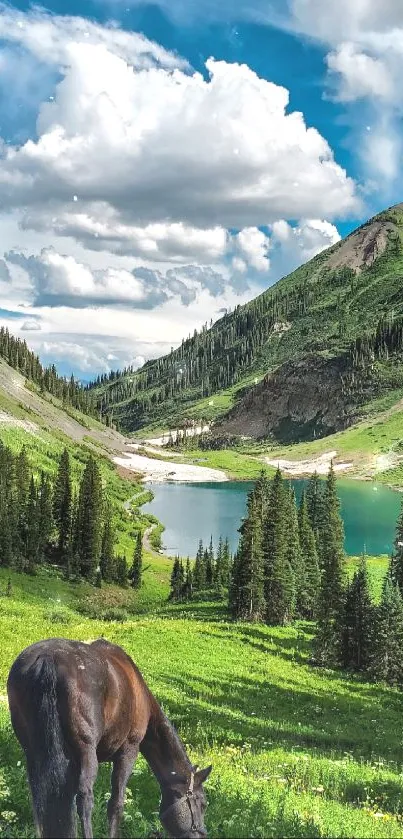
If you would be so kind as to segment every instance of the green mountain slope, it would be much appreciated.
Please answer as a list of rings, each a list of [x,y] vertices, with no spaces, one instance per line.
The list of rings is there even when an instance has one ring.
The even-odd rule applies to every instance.
[[[150,496],[140,481],[140,476],[114,465],[113,457],[124,453],[126,440],[121,434],[105,426],[92,417],[82,414],[71,406],[67,406],[54,396],[41,392],[30,382],[0,359],[0,440],[15,453],[19,453],[24,445],[32,471],[38,476],[42,470],[51,477],[55,476],[62,451],[67,448],[70,455],[73,483],[76,490],[90,453],[95,457],[101,472],[103,487],[111,509],[116,542],[115,549],[118,554],[126,556],[127,562],[131,564],[137,531],[145,532],[155,525],[155,518],[142,512],[141,504]],[[147,567],[144,577],[145,584],[129,606],[137,611],[148,609],[167,595],[171,561],[146,551]],[[112,591],[110,605],[117,605],[120,594]]]
[[[141,370],[114,374],[96,383],[97,398],[102,411],[113,410],[113,418],[128,432],[154,424],[181,423],[187,418],[218,418],[239,402],[236,431],[242,433],[241,414],[250,409],[250,394],[263,394],[263,402],[271,401],[271,380],[275,390],[281,391],[284,401],[264,423],[249,430],[257,436],[274,431],[282,440],[288,434],[302,436],[327,433],[349,425],[357,416],[358,407],[390,390],[403,387],[403,375],[390,359],[396,355],[387,335],[391,322],[398,324],[403,312],[403,205],[399,204],[380,214],[346,238],[298,269],[243,307],[238,307],[211,326],[182,341],[182,345],[167,356],[147,363]],[[318,394],[309,387],[309,411],[293,418],[287,407],[287,398],[294,394],[295,380],[302,377],[304,393],[311,372]],[[321,405],[315,401],[322,391],[322,383],[331,381],[326,399],[337,403],[332,415],[324,417]]]

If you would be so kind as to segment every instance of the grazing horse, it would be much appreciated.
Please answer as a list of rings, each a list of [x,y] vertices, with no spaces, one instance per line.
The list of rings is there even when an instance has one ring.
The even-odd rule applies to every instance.
[[[75,797],[84,839],[92,838],[93,787],[100,762],[112,761],[111,795],[107,807],[110,837],[116,837],[123,809],[125,789],[135,761],[140,750],[157,778],[161,790],[160,819],[169,836],[179,839],[200,839],[207,836],[203,818],[206,802],[203,786],[213,767],[197,771],[190,761],[181,740],[146,684],[136,665],[123,649],[102,639],[89,644],[62,639],[50,639],[29,646],[18,656],[10,670],[7,687],[13,729],[25,752],[36,828],[39,837],[66,839],[76,836]]]

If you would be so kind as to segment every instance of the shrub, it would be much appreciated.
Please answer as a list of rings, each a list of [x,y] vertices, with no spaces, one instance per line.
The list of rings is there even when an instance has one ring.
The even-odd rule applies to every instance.
[[[110,621],[125,622],[127,619],[127,612],[121,608],[111,607],[103,612],[102,616],[102,620],[106,621]]]
[[[46,621],[50,623],[57,624],[66,624],[70,623],[72,618],[70,613],[65,609],[56,607],[44,612],[43,616]]]

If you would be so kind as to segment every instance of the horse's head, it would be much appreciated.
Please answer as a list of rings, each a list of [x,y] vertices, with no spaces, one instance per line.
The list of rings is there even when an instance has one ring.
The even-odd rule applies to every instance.
[[[160,819],[169,836],[175,839],[205,839],[207,833],[204,823],[204,813],[206,806],[206,798],[203,788],[203,784],[209,776],[212,769],[211,765],[205,769],[197,771],[197,766],[193,769],[188,777],[177,774],[173,774],[171,779],[162,787],[162,796],[160,808]]]

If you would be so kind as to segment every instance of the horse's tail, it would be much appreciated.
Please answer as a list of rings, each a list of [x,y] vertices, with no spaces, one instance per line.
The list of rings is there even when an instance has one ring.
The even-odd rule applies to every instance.
[[[67,754],[60,720],[57,695],[57,671],[53,657],[45,655],[38,658],[31,670],[30,691],[30,703],[32,710],[34,748],[27,757],[28,772],[38,831],[42,837],[54,837],[54,839],[69,839],[76,836],[76,822],[74,804],[75,787],[74,783],[75,775],[72,759]]]

